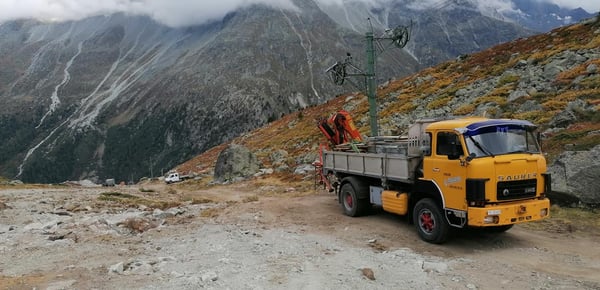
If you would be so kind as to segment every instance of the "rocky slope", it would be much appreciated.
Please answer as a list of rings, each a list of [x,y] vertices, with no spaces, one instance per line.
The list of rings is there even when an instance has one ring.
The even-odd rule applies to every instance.
[[[398,1],[386,9],[350,1],[341,6],[329,6],[313,1],[295,1],[298,11],[279,10],[257,5],[232,12],[221,20],[191,27],[169,28],[147,17],[116,14],[89,18],[74,22],[44,23],[32,20],[19,20],[0,24],[0,102],[0,175],[19,178],[31,182],[57,182],[87,178],[98,180],[114,177],[120,180],[137,180],[143,176],[154,176],[200,152],[297,110],[324,102],[355,87],[335,87],[323,71],[348,52],[362,57],[364,49],[363,39],[367,26],[366,18],[371,17],[376,34],[380,35],[384,28],[413,22],[413,39],[404,50],[390,49],[381,55],[378,70],[378,81],[409,74],[427,66],[532,33],[527,29],[484,13],[472,4],[458,5],[452,1],[439,7],[419,8],[411,1]],[[358,66],[362,66],[359,57],[355,57]]]
[[[575,202],[580,200],[588,204],[600,204],[597,194],[599,188],[600,164],[597,157],[600,138],[600,20],[592,20],[585,23],[562,28],[543,34],[510,42],[430,68],[412,76],[386,83],[378,89],[379,114],[381,133],[387,135],[404,131],[415,119],[455,116],[485,115],[489,117],[526,119],[538,124],[543,135],[543,147],[547,154],[551,172],[556,175],[553,185],[556,190],[576,195]],[[321,106],[306,109],[298,113],[289,115],[265,127],[237,139],[233,143],[245,145],[253,150],[263,162],[265,168],[280,167],[282,162],[291,170],[309,164],[316,158],[319,144],[325,141],[316,126],[316,120],[340,109],[349,111],[363,135],[368,133],[368,105],[365,97],[359,93],[339,97]],[[205,171],[213,166],[217,155],[223,148],[223,144],[177,167],[183,171]]]

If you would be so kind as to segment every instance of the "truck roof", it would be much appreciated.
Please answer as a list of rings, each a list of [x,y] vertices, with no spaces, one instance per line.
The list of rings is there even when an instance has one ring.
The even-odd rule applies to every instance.
[[[457,129],[464,134],[477,134],[476,132],[486,128],[500,126],[516,127],[533,129],[537,127],[529,121],[512,119],[491,119],[479,117],[466,117],[468,118],[463,118],[447,120],[431,123],[426,129],[431,130],[449,129],[450,128]]]
[[[429,130],[436,130],[453,128],[464,128],[474,123],[486,121],[491,119],[479,117],[465,117],[467,118],[462,118],[446,120],[434,122],[428,125],[427,128]]]

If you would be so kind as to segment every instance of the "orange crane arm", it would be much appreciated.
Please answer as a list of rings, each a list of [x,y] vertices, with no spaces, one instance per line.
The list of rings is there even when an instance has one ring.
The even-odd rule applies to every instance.
[[[318,121],[318,126],[321,131],[326,137],[333,145],[337,145],[352,141],[356,141],[361,142],[363,141],[362,137],[359,131],[357,130],[352,118],[348,112],[344,110],[342,110],[332,115],[327,119],[322,119]]]

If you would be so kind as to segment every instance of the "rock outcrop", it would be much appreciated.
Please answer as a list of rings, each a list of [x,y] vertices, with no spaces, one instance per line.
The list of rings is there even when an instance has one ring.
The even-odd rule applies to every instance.
[[[254,154],[247,148],[243,146],[235,144],[232,144],[222,151],[219,155],[215,166],[214,177],[215,182],[221,183],[234,181],[252,176],[258,172],[261,166],[255,154]]]
[[[588,151],[566,151],[559,156],[548,169],[552,176],[552,191],[576,197],[583,203],[587,205],[600,205],[600,145],[598,145]]]

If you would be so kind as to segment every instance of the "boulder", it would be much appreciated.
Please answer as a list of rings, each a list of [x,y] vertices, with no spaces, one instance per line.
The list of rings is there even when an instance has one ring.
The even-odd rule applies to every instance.
[[[565,128],[574,123],[577,119],[577,117],[573,111],[569,110],[564,110],[554,115],[553,117],[548,124],[550,127],[557,128]]]
[[[287,158],[289,154],[287,151],[281,149],[275,151],[270,154],[270,159],[273,165],[279,165],[285,163]]]
[[[589,205],[600,205],[600,173],[600,144],[588,151],[565,151],[549,166],[548,171],[552,176],[552,191],[564,194],[571,195],[579,199],[583,203]]]
[[[24,183],[20,180],[12,180],[7,183],[10,185],[23,185]]]
[[[294,173],[295,174],[302,175],[306,175],[310,173],[314,173],[315,169],[314,165],[310,164],[303,164],[295,168]]]
[[[317,161],[320,159],[318,151],[314,151],[301,155],[296,159],[296,163],[301,164],[312,164],[312,162]]]
[[[123,262],[119,262],[119,263],[113,265],[109,267],[109,271],[108,272],[110,273],[123,274],[124,270],[124,264]]]
[[[285,172],[289,172],[290,170],[290,169],[289,165],[288,165],[284,163],[285,164],[282,164],[278,166],[274,169],[276,173],[277,172],[280,173]]]
[[[591,64],[586,67],[586,72],[589,74],[594,74],[598,72],[598,66],[595,64]]]
[[[522,90],[515,90],[510,93],[508,100],[510,102],[512,102],[518,99],[526,97],[529,97],[529,95],[526,91]]]
[[[559,73],[564,72],[565,68],[561,66],[556,62],[552,62],[544,66],[543,73],[543,77],[547,80],[554,80]]]
[[[537,101],[533,100],[529,100],[525,102],[519,107],[519,108],[517,112],[523,112],[540,111],[544,110],[543,106],[538,103]]]
[[[564,110],[557,114],[552,118],[548,124],[550,127],[554,127],[565,128],[574,123],[578,120],[578,116],[583,112],[594,112],[594,108],[587,103],[587,102],[580,99],[576,99],[576,100],[569,102]]]
[[[201,275],[201,281],[204,282],[216,281],[218,280],[218,276],[216,272],[210,271],[207,272]]]
[[[214,177],[215,182],[219,182],[221,183],[240,179],[253,176],[253,175],[258,172],[261,166],[255,154],[254,154],[247,148],[243,146],[235,144],[230,145],[220,153],[215,164]]]
[[[269,175],[274,173],[274,169],[272,168],[261,168],[258,172],[254,174],[254,177],[259,177],[265,175]]]

